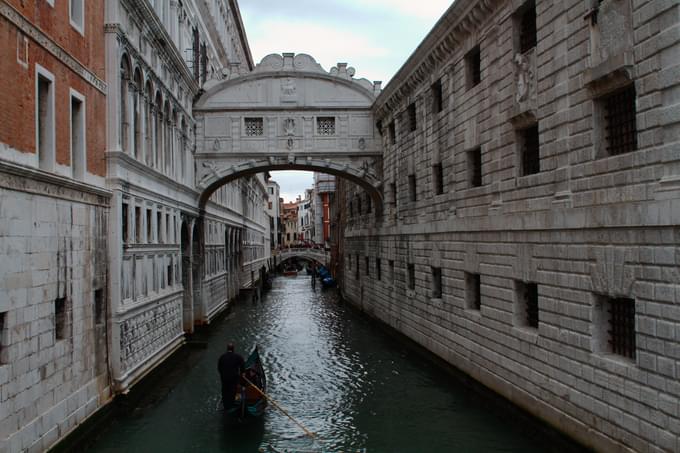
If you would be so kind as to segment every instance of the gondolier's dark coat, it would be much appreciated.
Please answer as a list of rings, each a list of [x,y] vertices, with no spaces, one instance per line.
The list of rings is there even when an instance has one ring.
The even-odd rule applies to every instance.
[[[230,407],[233,403],[236,390],[240,377],[244,370],[244,359],[240,354],[230,351],[228,351],[221,356],[218,361],[218,370],[221,378],[222,396],[224,407],[226,408]]]

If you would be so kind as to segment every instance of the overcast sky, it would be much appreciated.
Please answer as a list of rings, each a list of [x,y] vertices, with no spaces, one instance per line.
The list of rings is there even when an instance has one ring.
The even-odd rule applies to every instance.
[[[311,54],[327,71],[341,61],[356,69],[355,78],[366,78],[372,81],[381,80],[385,86],[452,2],[448,0],[299,0],[240,0],[239,4],[253,57],[257,64],[267,54],[289,52]],[[280,184],[282,196],[289,202],[313,184],[312,174],[308,172],[290,171],[286,172],[272,172],[272,177]]]

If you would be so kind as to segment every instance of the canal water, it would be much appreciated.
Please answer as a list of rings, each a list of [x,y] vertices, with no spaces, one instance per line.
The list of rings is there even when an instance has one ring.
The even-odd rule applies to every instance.
[[[510,452],[580,451],[578,447],[553,434],[537,423],[467,385],[441,368],[405,342],[385,332],[340,300],[336,292],[311,288],[309,276],[275,278],[272,290],[257,303],[248,301],[236,304],[228,314],[210,327],[204,348],[189,348],[139,400],[118,415],[87,446],[85,450],[95,452],[246,452],[295,450],[355,452],[364,449],[367,453]],[[244,357],[253,345],[259,345],[268,376],[269,394],[292,416],[318,437],[318,442],[313,440],[271,404],[262,422],[244,426],[226,425],[221,412],[220,391],[216,363],[228,342],[234,342]]]

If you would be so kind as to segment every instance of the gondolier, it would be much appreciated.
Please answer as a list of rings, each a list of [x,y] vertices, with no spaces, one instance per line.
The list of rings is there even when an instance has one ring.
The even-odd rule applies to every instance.
[[[234,351],[234,345],[230,342],[227,346],[227,352],[222,355],[218,361],[218,369],[221,381],[222,400],[225,409],[232,408],[240,378],[244,370],[244,358],[239,354]]]

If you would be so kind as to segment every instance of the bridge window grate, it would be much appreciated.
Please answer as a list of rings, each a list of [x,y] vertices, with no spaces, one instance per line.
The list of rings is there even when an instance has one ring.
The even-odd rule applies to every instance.
[[[609,317],[608,330],[608,340],[610,352],[629,358],[635,359],[636,346],[635,335],[635,303],[634,299],[624,298],[609,298],[606,302]]]
[[[254,118],[245,118],[245,126],[246,136],[263,136],[263,118],[259,117]]]
[[[317,131],[318,135],[326,136],[330,136],[335,135],[335,117],[317,117]]]
[[[637,150],[636,109],[636,94],[634,84],[607,96],[603,100],[605,125],[606,147],[608,155],[617,155]]]

